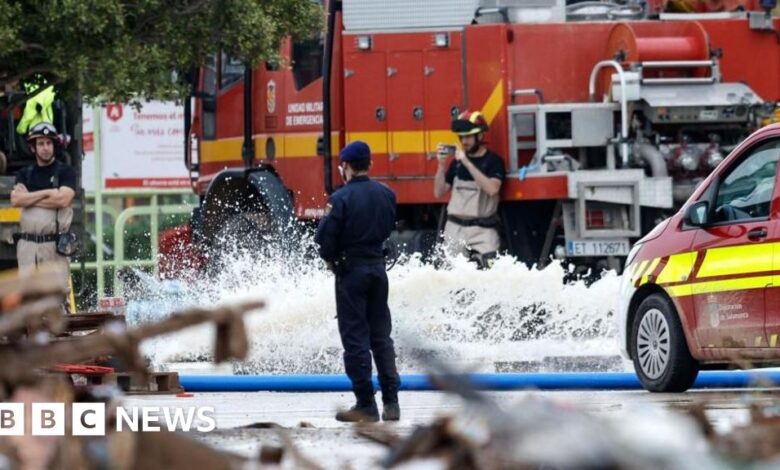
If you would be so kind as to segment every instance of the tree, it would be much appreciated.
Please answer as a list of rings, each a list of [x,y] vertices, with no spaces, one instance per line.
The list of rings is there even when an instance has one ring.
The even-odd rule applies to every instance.
[[[0,0],[0,93],[21,90],[24,83],[41,82],[55,83],[60,93],[70,94],[78,90],[86,99],[122,102],[138,99],[170,99],[181,97],[186,85],[181,78],[185,72],[202,65],[209,54],[222,50],[231,56],[254,65],[275,57],[280,42],[286,36],[307,37],[322,29],[323,15],[319,2],[308,0]],[[179,72],[177,81],[172,79],[174,70]]]

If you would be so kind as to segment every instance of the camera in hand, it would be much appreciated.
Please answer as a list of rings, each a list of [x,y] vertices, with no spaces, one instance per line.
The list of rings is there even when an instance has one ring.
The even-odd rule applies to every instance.
[[[443,145],[442,148],[442,153],[451,156],[455,155],[457,148],[455,145]]]

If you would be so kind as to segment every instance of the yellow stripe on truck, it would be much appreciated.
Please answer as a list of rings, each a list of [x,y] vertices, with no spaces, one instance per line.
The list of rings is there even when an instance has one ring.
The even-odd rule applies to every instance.
[[[417,154],[435,152],[439,143],[459,145],[458,137],[448,129],[439,129],[426,131],[361,132],[349,132],[345,135],[347,143],[359,140],[366,142],[374,154]],[[294,133],[260,134],[253,136],[256,156],[261,159],[267,158],[266,151],[267,140],[274,138],[275,158],[304,158],[316,156],[318,138],[320,133]],[[204,140],[200,142],[200,159],[201,163],[233,162],[242,160],[243,137],[233,137],[214,140]],[[334,132],[332,140],[332,153],[337,156],[339,149],[338,133]]]
[[[346,135],[346,142],[349,143],[359,140],[363,141],[368,144],[371,149],[372,153],[380,154],[384,154],[388,153],[388,132],[348,132]]]
[[[226,138],[228,139],[210,140],[204,140],[199,143],[199,158],[201,163],[228,162],[241,159],[243,140],[240,138]]]
[[[0,208],[0,223],[17,223],[20,221],[21,213],[21,209],[14,207],[7,208]]]
[[[300,133],[261,134],[253,136],[253,142],[257,158],[263,159],[267,158],[266,151],[266,146],[269,139],[274,138],[275,158],[304,158],[317,156],[317,143],[321,133]],[[202,163],[232,162],[242,161],[243,138],[238,137],[213,140],[204,140],[200,142],[199,156]],[[338,154],[339,144],[338,133],[332,133],[331,148],[333,154]],[[376,133],[384,136],[386,133]],[[386,149],[386,143],[381,147]]]
[[[278,157],[285,158],[300,158],[309,157],[317,155],[317,144],[319,136],[318,134],[309,134],[293,135],[289,134],[284,136],[284,153]]]
[[[492,123],[503,107],[504,101],[504,95],[503,80],[499,80],[499,81],[486,101],[481,111],[489,125]]]
[[[416,154],[425,153],[426,149],[425,133],[421,131],[398,131],[390,133],[390,135],[392,152],[398,154]]]
[[[702,265],[697,274],[697,278],[702,278],[729,275],[734,275],[763,272],[769,272],[773,270],[773,257],[774,243],[767,243],[707,249]]]

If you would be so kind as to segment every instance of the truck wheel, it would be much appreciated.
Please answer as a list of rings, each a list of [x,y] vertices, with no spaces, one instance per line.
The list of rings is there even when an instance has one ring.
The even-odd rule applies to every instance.
[[[692,386],[698,374],[699,366],[696,360],[691,356],[679,318],[675,308],[669,299],[659,294],[652,294],[641,303],[636,313],[631,329],[631,351],[635,370],[642,385],[646,390],[653,392],[683,392]]]

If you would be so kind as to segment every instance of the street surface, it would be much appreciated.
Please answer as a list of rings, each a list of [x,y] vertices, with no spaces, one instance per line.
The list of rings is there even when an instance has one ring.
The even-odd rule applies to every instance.
[[[289,428],[287,432],[302,453],[313,460],[330,468],[336,468],[348,463],[354,468],[371,468],[386,453],[382,447],[355,435],[351,425],[340,423],[333,419],[334,412],[339,407],[351,405],[352,395],[347,393],[276,393],[272,392],[238,393],[195,393],[193,397],[178,397],[166,395],[126,397],[125,406],[169,406],[173,407],[214,406],[218,428],[215,432],[204,434],[194,433],[190,435],[220,448],[249,456],[257,455],[262,444],[280,444],[277,432],[271,429],[247,429],[242,427],[259,423],[274,423]],[[606,419],[629,419],[635,411],[656,412],[662,416],[686,409],[697,403],[703,403],[708,418],[720,433],[749,422],[749,403],[769,403],[780,397],[780,389],[722,390],[692,391],[681,394],[652,394],[642,391],[487,392],[488,396],[502,408],[511,409],[531,397],[550,401],[563,406],[572,407]],[[401,392],[402,420],[390,426],[401,435],[407,435],[418,425],[429,423],[434,417],[459,412],[463,403],[460,398],[438,392]],[[308,423],[311,427],[300,427],[300,423]]]

